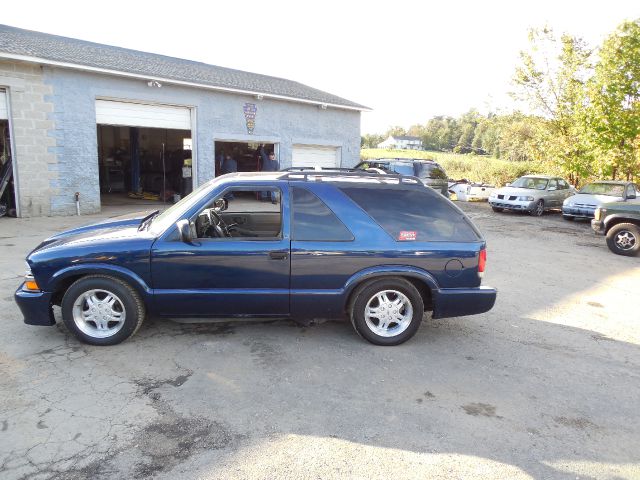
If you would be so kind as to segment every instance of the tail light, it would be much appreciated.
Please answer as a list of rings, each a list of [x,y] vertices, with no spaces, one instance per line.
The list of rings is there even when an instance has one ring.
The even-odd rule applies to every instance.
[[[487,255],[486,248],[482,248],[479,253],[478,266],[478,273],[480,277],[483,277],[487,259]]]

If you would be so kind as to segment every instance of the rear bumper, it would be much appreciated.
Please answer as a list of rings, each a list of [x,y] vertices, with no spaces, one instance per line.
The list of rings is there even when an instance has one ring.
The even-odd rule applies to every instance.
[[[495,303],[497,295],[497,290],[493,288],[481,286],[481,287],[466,289],[440,289],[435,294],[433,300],[433,318],[444,318],[471,315],[483,313],[491,310]]]
[[[51,302],[51,298],[52,294],[47,292],[33,292],[25,291],[21,285],[15,293],[14,297],[24,317],[24,323],[32,325],[41,325],[50,326],[55,324]]]

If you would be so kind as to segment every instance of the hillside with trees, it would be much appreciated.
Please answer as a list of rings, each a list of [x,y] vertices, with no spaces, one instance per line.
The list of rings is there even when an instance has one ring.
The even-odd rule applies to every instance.
[[[640,19],[623,23],[596,48],[591,47],[578,37],[565,34],[558,36],[549,28],[530,30],[528,50],[522,52],[514,74],[514,99],[525,106],[528,113],[516,112],[483,115],[473,108],[459,117],[439,116],[431,118],[423,125],[412,125],[408,129],[395,125],[383,134],[363,135],[362,148],[373,148],[390,135],[407,135],[420,137],[426,150],[437,152],[448,152],[473,156],[481,155],[511,162],[524,162],[537,166],[536,170],[563,175],[576,185],[593,178],[640,180]]]

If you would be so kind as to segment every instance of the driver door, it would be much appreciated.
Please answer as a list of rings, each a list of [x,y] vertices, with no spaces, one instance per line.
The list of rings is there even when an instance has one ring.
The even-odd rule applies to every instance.
[[[151,269],[153,281],[155,306],[159,315],[175,317],[235,317],[250,316],[281,317],[289,314],[290,241],[289,231],[288,186],[284,183],[274,189],[273,185],[267,187],[235,188],[227,189],[215,199],[226,198],[229,207],[224,211],[217,212],[217,218],[228,221],[235,217],[243,220],[242,225],[228,227],[232,236],[217,236],[212,228],[207,228],[207,208],[213,205],[213,201],[191,219],[198,236],[188,243],[180,240],[178,235],[169,235],[165,238],[157,241],[152,250]],[[263,200],[265,190],[277,193],[267,197],[268,201]]]

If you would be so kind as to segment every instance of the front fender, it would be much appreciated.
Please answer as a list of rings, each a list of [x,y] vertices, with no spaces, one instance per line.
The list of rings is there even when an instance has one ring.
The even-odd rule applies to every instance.
[[[140,276],[128,269],[115,265],[86,263],[88,264],[74,265],[57,271],[49,280],[44,289],[46,292],[55,292],[68,278],[96,274],[108,275],[123,280],[129,284],[145,297],[150,297],[151,293],[151,289]]]

